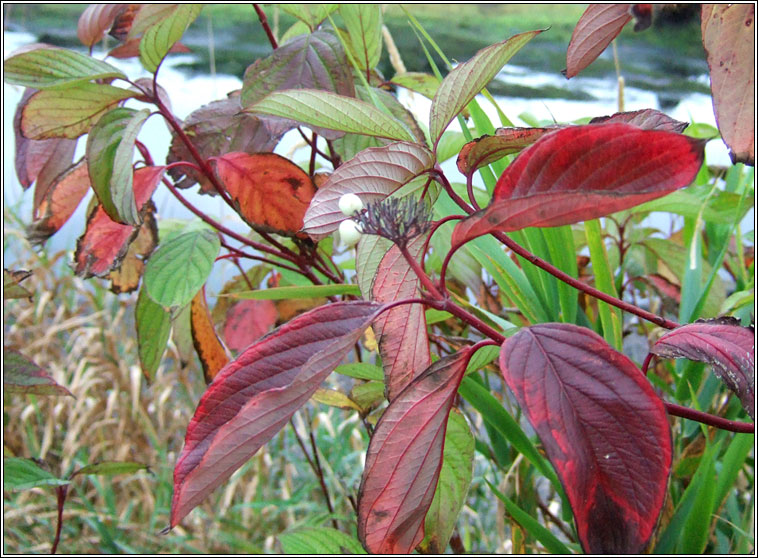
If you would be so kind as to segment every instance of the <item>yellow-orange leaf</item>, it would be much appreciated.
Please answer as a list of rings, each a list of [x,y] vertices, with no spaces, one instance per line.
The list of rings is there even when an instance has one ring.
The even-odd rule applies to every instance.
[[[253,228],[291,236],[297,233],[303,227],[303,218],[316,189],[309,176],[295,164],[285,158],[273,153],[260,153],[252,155],[240,152],[232,152],[216,158],[217,172],[227,191],[234,201],[239,213]]]
[[[194,345],[203,367],[206,382],[210,383],[216,375],[227,363],[229,359],[225,349],[217,335],[207,306],[204,289],[203,287],[195,296],[191,303],[191,330]]]

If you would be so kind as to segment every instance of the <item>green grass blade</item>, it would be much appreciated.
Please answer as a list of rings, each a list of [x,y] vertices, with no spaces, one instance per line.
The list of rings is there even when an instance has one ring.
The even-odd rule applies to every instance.
[[[585,221],[585,231],[595,278],[595,286],[600,290],[617,298],[613,274],[610,268],[599,221],[595,220]],[[601,301],[597,301],[604,337],[609,344],[618,350],[622,349],[622,322],[621,311]]]
[[[243,299],[262,300],[275,300],[316,298],[340,295],[361,295],[359,286],[351,284],[329,284],[325,285],[289,286],[247,291],[241,291],[218,296],[226,296]]]

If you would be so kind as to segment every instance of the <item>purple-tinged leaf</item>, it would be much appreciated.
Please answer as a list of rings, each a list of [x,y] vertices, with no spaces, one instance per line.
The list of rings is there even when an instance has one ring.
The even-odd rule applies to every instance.
[[[601,217],[660,197],[690,184],[703,164],[704,142],[680,134],[655,130],[644,130],[630,124],[616,123],[567,127],[544,136],[520,154],[506,169],[497,182],[491,205],[458,223],[453,234],[453,243],[458,244],[493,231],[513,231],[528,227],[553,227]]]
[[[301,315],[270,333],[244,351],[220,371],[203,396],[188,427],[184,447],[174,470],[174,491],[170,524],[174,526],[211,492],[222,483],[281,429],[295,412],[305,403],[350,350],[384,306],[374,302],[352,301],[335,303],[320,307]]]
[[[755,336],[753,328],[742,327],[737,319],[726,317],[702,320],[676,328],[662,336],[654,345],[650,352],[665,358],[684,358],[712,365],[714,372],[740,400],[745,410],[751,418],[755,419]]]
[[[589,124],[612,123],[628,123],[647,130],[660,130],[679,133],[683,131],[690,124],[672,118],[664,113],[654,109],[644,109],[642,110],[616,113],[609,116],[597,117],[590,120]]]
[[[701,15],[702,41],[707,55],[715,115],[719,130],[729,149],[733,161],[754,165],[755,156],[755,5],[751,3],[739,4],[702,4]]]
[[[491,45],[480,50],[469,60],[456,66],[443,80],[434,97],[430,111],[430,136],[435,149],[443,133],[449,124],[488,84],[510,59],[514,55],[528,42],[542,31],[538,30],[518,34],[504,41]]]
[[[426,325],[425,308],[418,304],[398,306],[384,313],[374,322],[373,329],[377,338],[385,376],[386,396],[390,402],[416,377],[424,371],[431,363],[429,344]],[[381,261],[376,271],[372,289],[372,299],[384,303],[418,296],[418,278],[400,252],[396,245],[392,245]],[[408,246],[408,250],[412,257],[418,258],[423,247],[426,235],[422,235],[413,240]]]
[[[573,512],[580,542],[586,552],[596,554],[638,554],[643,552],[654,531],[665,498],[672,453],[670,432],[664,404],[633,362],[613,349],[598,335],[590,330],[571,324],[540,324],[522,330],[504,342],[500,355],[500,367],[506,382],[538,436],[563,485]]]
[[[124,4],[90,4],[81,15],[78,21],[77,30],[77,35],[80,41],[87,47],[91,47],[103,39],[105,35],[111,28],[116,18],[124,12],[128,6]]]
[[[567,51],[567,65],[563,73],[569,79],[575,76],[592,63],[605,49],[621,31],[632,18],[628,4],[591,4],[583,14],[574,29]]]
[[[424,519],[433,499],[441,469],[446,428],[451,409],[471,353],[470,346],[452,355],[440,359],[418,377],[388,406],[377,425],[370,442],[359,494],[358,511],[358,535],[370,554],[409,554],[424,539]]]
[[[303,231],[316,239],[320,239],[330,234],[338,228],[340,222],[346,218],[339,208],[339,200],[344,194],[351,193],[356,194],[362,201],[364,206],[372,202],[381,200],[417,176],[432,168],[434,164],[433,154],[426,148],[417,144],[396,142],[383,147],[366,149],[332,173],[327,181],[315,194],[305,215]]]
[[[43,395],[63,395],[74,396],[70,391],[53,380],[46,371],[16,351],[3,348],[3,388],[8,393]]]
[[[511,154],[516,153],[529,146],[547,133],[554,131],[559,128],[526,128],[513,127],[496,129],[496,136],[485,135],[464,145],[458,156],[457,167],[462,174],[467,175],[482,167]]]

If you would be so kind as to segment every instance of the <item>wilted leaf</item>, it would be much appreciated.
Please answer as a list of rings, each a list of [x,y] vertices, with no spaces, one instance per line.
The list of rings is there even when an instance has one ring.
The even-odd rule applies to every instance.
[[[74,257],[76,274],[86,277],[102,276],[117,268],[126,255],[130,245],[137,236],[140,227],[113,221],[106,213],[102,205],[96,205],[88,217],[85,232],[79,239]],[[134,194],[139,211],[153,212],[155,207],[148,203],[162,175],[164,167],[144,167],[134,171]],[[153,234],[157,235],[154,219],[152,224],[145,222],[142,226],[153,227]]]
[[[184,121],[182,127],[199,154],[206,159],[232,152],[244,152],[249,154],[273,151],[282,135],[290,128],[275,119],[242,113],[239,96],[233,96],[226,99],[212,102],[192,112]],[[168,172],[178,188],[187,188],[198,182],[203,193],[216,194],[215,189],[205,175],[191,167],[172,167]],[[194,158],[180,138],[174,134],[166,162],[188,161],[194,162]]]
[[[269,300],[243,300],[234,305],[228,313],[224,325],[223,335],[227,345],[231,351],[239,352],[264,335],[275,325],[278,315],[274,303]]]
[[[733,162],[742,162],[754,166],[755,107],[755,4],[703,4],[701,15],[702,39],[707,56],[715,114],[719,130],[730,151]]]
[[[5,300],[23,298],[28,298],[31,302],[32,298],[32,293],[19,284],[30,276],[31,276],[33,272],[25,270],[15,270],[11,271],[4,268],[3,273],[3,296]]]
[[[174,492],[170,522],[173,527],[213,490],[221,484],[284,426],[290,418],[310,397],[350,350],[383,306],[367,302],[338,302],[317,308],[292,320],[247,349],[221,371],[204,394],[188,428],[184,447],[174,470]]]
[[[108,34],[119,41],[125,41],[131,29],[137,15],[142,9],[147,7],[147,5],[141,4],[127,4],[125,10],[116,16]]]
[[[567,51],[567,65],[563,73],[569,79],[575,76],[592,63],[621,31],[626,24],[632,19],[628,4],[591,4],[582,15],[573,32]]]
[[[303,231],[316,239],[320,239],[335,231],[345,217],[339,208],[338,203],[341,196],[347,193],[356,194],[366,206],[369,202],[381,200],[434,165],[434,157],[429,150],[418,144],[396,142],[386,146],[366,149],[351,160],[337,168],[324,185],[315,194],[308,209],[305,213]]]
[[[455,67],[444,79],[440,85],[433,100],[430,113],[430,137],[435,148],[442,134],[450,123],[497,74],[513,55],[541,31],[531,31],[516,35],[505,41],[484,48],[477,52],[471,59]]]
[[[332,33],[320,32],[299,36],[282,45],[266,57],[260,58],[245,71],[241,96],[242,106],[246,108],[256,103],[274,91],[294,89],[314,89],[328,91],[352,98],[355,94],[352,74],[340,41]]]
[[[401,122],[370,104],[359,100],[326,91],[306,89],[295,89],[274,92],[255,104],[245,107],[246,112],[276,116],[293,119],[304,124],[343,132],[360,134],[404,141],[413,141],[412,135]]]
[[[4,80],[8,83],[39,89],[54,88],[68,88],[81,83],[98,79],[115,78],[127,79],[121,71],[107,63],[83,54],[61,48],[35,48],[10,57],[4,61]]]
[[[506,382],[538,436],[563,485],[573,512],[580,542],[586,552],[596,554],[638,554],[643,552],[655,528],[664,501],[671,462],[671,437],[664,405],[637,367],[628,358],[612,349],[601,337],[590,330],[571,324],[540,324],[522,330],[504,342],[500,356],[500,367]]]
[[[532,144],[545,134],[554,131],[558,128],[498,128],[495,136],[483,136],[465,145],[460,151],[457,161],[457,167],[462,174],[467,175],[482,167],[511,154],[518,152]]]
[[[109,273],[105,278],[111,282],[110,290],[115,293],[128,293],[137,289],[144,272],[145,262],[158,244],[158,228],[155,215],[155,208],[153,202],[149,202],[143,210],[143,222],[140,226],[136,237],[130,244],[126,254],[118,266]]]
[[[690,360],[708,363],[713,367],[714,372],[740,400],[749,416],[755,419],[755,363],[754,359],[755,339],[753,328],[741,327],[738,319],[723,317],[709,320],[703,320],[682,326],[668,332],[655,343],[650,352],[665,358],[686,358]]]
[[[597,117],[590,120],[589,124],[614,123],[626,123],[634,125],[647,130],[660,130],[679,133],[689,126],[689,123],[676,120],[657,110],[651,109],[644,109],[642,110],[616,113],[610,116]]]
[[[139,44],[140,61],[149,72],[154,73],[164,58],[169,52],[174,44],[180,39],[191,23],[195,20],[202,10],[202,4],[174,4],[172,10],[158,18],[158,21],[147,27]],[[132,32],[136,31],[132,27]]]
[[[191,301],[191,329],[194,345],[202,365],[206,383],[211,383],[218,373],[229,361],[227,353],[217,334],[209,313],[203,286]]]
[[[453,533],[460,512],[463,506],[472,479],[475,444],[475,439],[463,414],[453,408],[448,418],[442,464],[434,498],[425,518],[425,537],[420,546],[427,552],[434,554],[443,554]]]
[[[495,230],[508,232],[528,227],[553,227],[601,217],[662,196],[687,185],[694,179],[702,164],[704,145],[702,141],[671,132],[643,129],[627,124],[591,124],[583,126],[571,126],[546,135],[521,153],[506,169],[497,182],[491,205],[457,224],[453,236],[453,243],[458,244]]]
[[[224,186],[234,202],[238,212],[253,229],[268,231],[291,236],[297,233],[303,226],[303,217],[316,190],[310,178],[301,168],[282,156],[272,153],[262,153],[251,155],[233,151],[215,159],[217,172]]]
[[[141,127],[150,114],[148,108],[140,111],[119,107],[105,114],[95,125],[90,132],[87,139],[87,157],[89,173],[93,188],[106,214],[114,221],[126,224],[138,225],[141,221],[133,190],[132,165],[135,141]]]
[[[146,267],[144,281],[150,298],[165,308],[178,308],[187,305],[205,283],[211,271],[214,262],[220,248],[220,243],[217,233],[207,228],[193,228],[163,241],[151,257]]]
[[[424,537],[424,518],[432,502],[442,463],[445,434],[449,414],[470,355],[469,347],[434,363],[418,377],[387,407],[377,425],[370,442],[359,493],[358,512],[358,535],[367,550],[372,554],[410,553]]]
[[[31,139],[66,138],[74,139],[88,132],[91,126],[106,112],[121,101],[136,96],[137,92],[107,85],[88,83],[81,83],[75,86],[62,89],[51,89],[39,91],[32,96],[24,108],[21,120],[21,131],[24,137]]]
[[[51,185],[38,207],[36,213],[36,218],[27,229],[27,237],[33,244],[42,243],[59,230],[73,214],[81,201],[89,190],[91,186],[86,161],[83,160],[68,169]]]
[[[6,393],[11,393],[41,395],[64,395],[73,396],[69,390],[55,382],[46,371],[16,351],[3,348],[3,387]]]
[[[29,459],[12,457],[14,458],[3,458],[3,486],[4,490],[25,490],[39,486],[59,486],[69,484],[68,480],[61,479],[57,478],[49,472],[43,469],[33,461]]]
[[[376,4],[342,4],[339,9],[349,35],[354,60],[362,70],[375,68],[379,62],[382,50],[382,7]]]
[[[163,307],[153,301],[147,293],[144,283],[138,297],[135,309],[135,317],[138,351],[143,373],[149,381],[154,377],[165,351],[171,329],[171,316]]]
[[[84,11],[78,20],[77,29],[77,35],[80,41],[87,47],[91,47],[100,41],[111,28],[116,18],[126,10],[128,6],[123,4],[90,4]]]

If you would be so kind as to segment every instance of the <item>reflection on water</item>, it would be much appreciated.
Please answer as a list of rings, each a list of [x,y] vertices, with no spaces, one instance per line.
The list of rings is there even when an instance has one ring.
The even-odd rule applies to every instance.
[[[520,116],[547,122],[570,122],[581,118],[612,114],[617,111],[617,85],[615,80],[577,77],[571,80],[571,86],[590,93],[594,100],[543,99],[510,97],[497,97],[500,108],[517,125],[527,125]],[[181,118],[203,105],[241,87],[240,79],[233,76],[217,75],[213,77],[182,72],[177,67],[192,59],[186,55],[172,55],[161,68],[159,82],[168,92],[175,114]],[[23,192],[15,175],[12,124],[14,111],[22,93],[21,87],[4,84],[4,138],[5,142],[3,188],[4,205],[26,222],[30,221],[33,189]],[[688,96],[666,113],[680,120],[715,124],[710,96],[696,93]],[[538,72],[531,69],[508,65],[497,78],[506,83],[514,83],[536,88],[559,84],[566,87],[564,76]],[[154,115],[145,123],[140,136],[158,162],[165,160],[171,136],[164,122]],[[246,229],[237,215],[218,198],[185,192],[190,201],[231,227],[241,231]],[[84,227],[84,214],[89,199],[85,199],[72,219],[48,243],[47,247],[54,251],[73,248]],[[661,109],[657,94],[627,86],[624,93],[626,111],[650,108]],[[163,189],[159,189],[154,197],[161,218],[188,218],[192,215]],[[401,90],[398,95],[422,123],[427,123],[431,101],[421,96]],[[4,52],[9,53],[23,45],[35,42],[35,37],[26,33],[4,32]],[[133,80],[149,75],[136,60],[112,60],[107,61],[120,69]],[[709,162],[715,164],[730,164],[723,141],[708,143],[707,154]],[[300,139],[296,132],[290,132],[276,149],[279,154],[290,155]],[[462,180],[452,159],[442,165],[453,181]],[[494,123],[499,121],[495,108],[481,97],[480,104]],[[303,150],[294,154],[296,162],[307,161],[308,152]],[[77,157],[83,155],[85,142],[80,140]],[[131,100],[126,105],[144,107],[141,103]],[[455,120],[450,129],[459,129]]]

